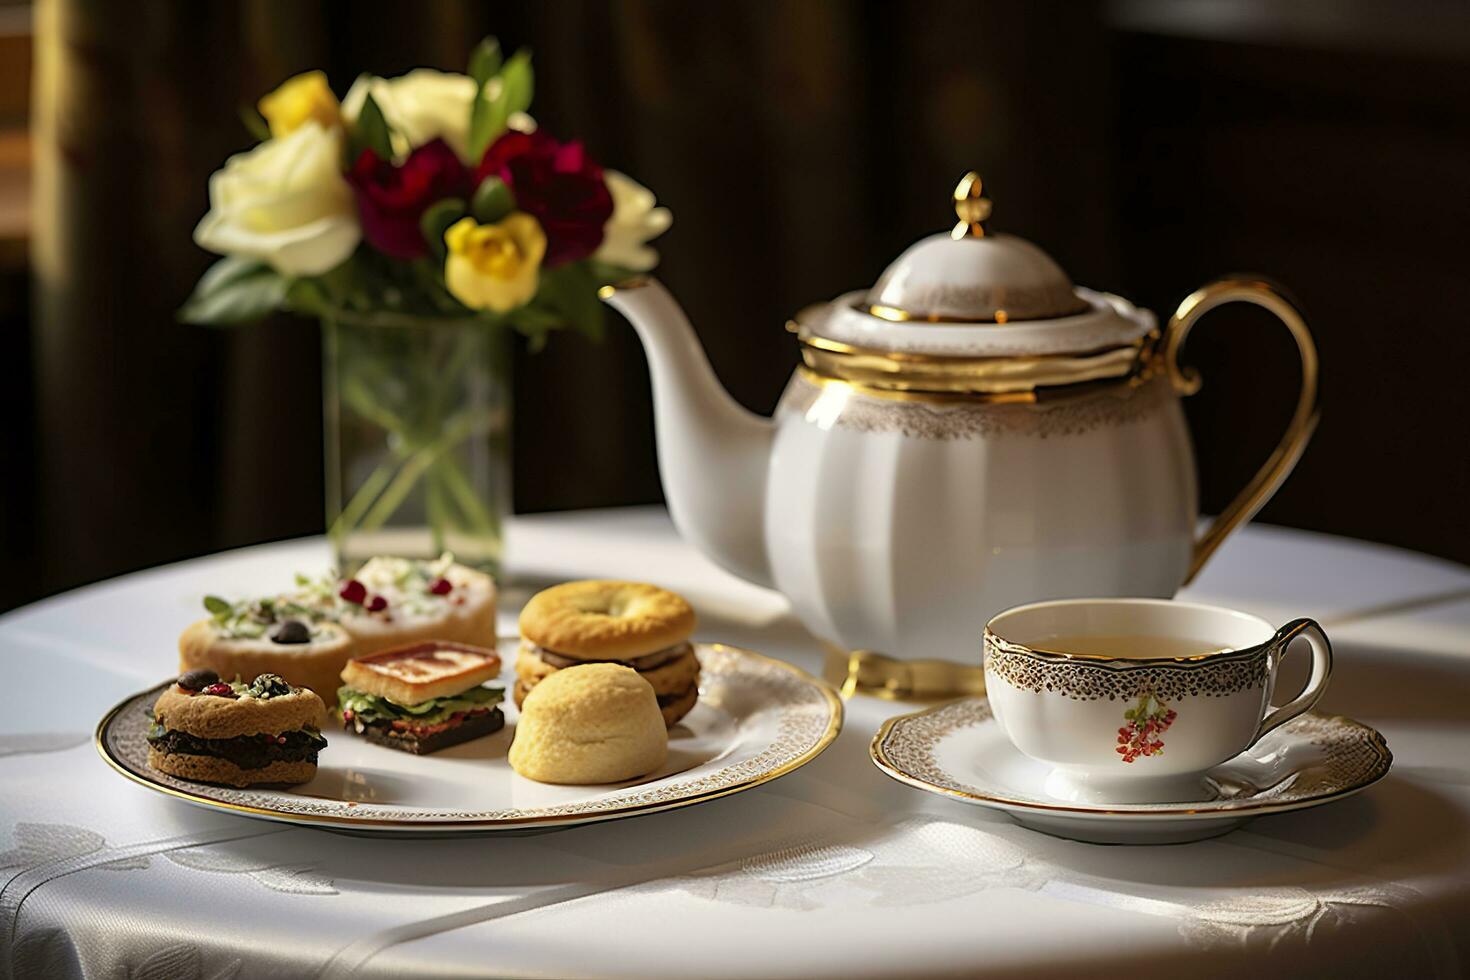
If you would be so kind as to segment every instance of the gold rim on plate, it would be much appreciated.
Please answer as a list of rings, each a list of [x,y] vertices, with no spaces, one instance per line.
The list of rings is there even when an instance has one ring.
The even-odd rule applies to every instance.
[[[115,755],[106,739],[113,722],[125,708],[158,692],[172,680],[125,698],[103,715],[94,732],[94,746],[110,768],[143,787],[208,809],[244,814],[290,824],[306,824],[332,829],[367,831],[377,829],[390,833],[486,833],[581,825],[682,808],[754,788],[795,771],[814,759],[834,742],[843,724],[844,710],[840,699],[829,685],[792,664],[742,648],[716,643],[695,643],[696,649],[753,660],[770,669],[784,670],[821,695],[827,709],[826,729],[796,756],[776,767],[716,788],[691,795],[584,812],[525,817],[485,819],[413,819],[308,813],[233,802],[169,785],[133,768]],[[212,787],[223,792],[228,787]]]

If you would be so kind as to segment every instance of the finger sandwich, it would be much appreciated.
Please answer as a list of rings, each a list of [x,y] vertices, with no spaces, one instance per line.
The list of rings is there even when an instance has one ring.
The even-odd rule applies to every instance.
[[[501,660],[494,651],[461,643],[434,640],[409,644],[350,661],[342,671],[337,703],[345,727],[372,742],[416,754],[426,754],[498,731],[504,724],[504,715],[498,706],[504,695],[503,688],[484,685],[500,674]]]

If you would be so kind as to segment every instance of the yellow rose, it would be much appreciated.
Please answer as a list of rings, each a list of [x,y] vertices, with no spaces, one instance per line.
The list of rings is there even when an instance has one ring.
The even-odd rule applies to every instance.
[[[513,212],[497,223],[482,225],[470,217],[462,218],[446,230],[444,240],[448,250],[445,272],[446,287],[453,296],[470,308],[505,312],[528,302],[537,292],[539,268],[546,250],[546,236],[535,218],[523,212]]]
[[[259,100],[258,109],[269,125],[272,136],[278,138],[294,131],[308,120],[316,120],[325,130],[340,124],[339,103],[327,84],[326,76],[320,71],[310,71],[293,77]]]

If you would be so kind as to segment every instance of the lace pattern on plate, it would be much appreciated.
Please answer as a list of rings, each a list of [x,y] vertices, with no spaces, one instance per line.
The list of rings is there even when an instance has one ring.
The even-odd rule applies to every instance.
[[[733,648],[698,645],[701,668],[706,678],[721,678],[740,687],[744,698],[779,717],[774,736],[757,754],[741,760],[664,778],[642,787],[613,791],[592,799],[553,806],[483,810],[432,809],[314,798],[272,788],[231,788],[181,780],[148,768],[146,733],[149,711],[158,689],[134,697],[116,715],[104,735],[106,748],[122,765],[145,780],[218,803],[255,808],[285,815],[300,814],[350,821],[437,822],[516,822],[560,817],[568,820],[671,804],[732,790],[798,761],[821,746],[832,719],[830,701],[820,686],[776,661],[747,655]]]

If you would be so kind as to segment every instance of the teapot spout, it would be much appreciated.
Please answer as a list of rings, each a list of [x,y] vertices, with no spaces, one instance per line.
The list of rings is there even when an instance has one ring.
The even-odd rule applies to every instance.
[[[772,421],[745,410],[728,394],[717,379],[685,313],[665,287],[650,277],[603,289],[600,296],[632,323],[646,351],[653,389],[657,449],[661,479],[673,521],[682,536],[721,567],[754,584],[774,587],[765,541],[764,517],[767,473],[775,433]]]

